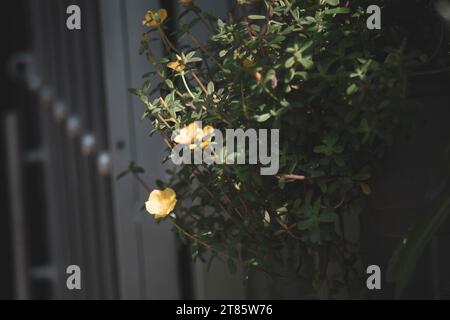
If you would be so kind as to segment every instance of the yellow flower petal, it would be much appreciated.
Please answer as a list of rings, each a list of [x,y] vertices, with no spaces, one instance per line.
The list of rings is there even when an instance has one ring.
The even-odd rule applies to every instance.
[[[201,148],[202,149],[203,149],[210,145],[211,141],[206,141],[202,142],[200,146]]]
[[[194,122],[189,125],[179,130],[178,134],[174,137],[174,142],[178,144],[184,144],[189,145],[190,150],[193,150],[198,146],[195,144],[201,141],[200,147],[204,148],[211,143],[211,139],[215,129],[209,125],[204,127],[203,130],[198,126],[196,122]]]
[[[189,125],[179,130],[178,134],[175,136],[174,141],[179,144],[191,144],[195,143],[195,140],[201,139],[203,135],[203,131],[198,127],[196,122],[194,122]]]
[[[201,144],[201,148],[203,149],[209,145],[211,143],[212,137],[214,133],[214,127],[208,125],[203,128],[203,135],[202,140],[204,140]]]
[[[148,10],[144,18],[144,21],[148,21],[153,19],[153,12],[149,10],[149,12]]]
[[[181,129],[178,135],[174,137],[174,142],[178,144],[191,144],[191,138],[186,132]]]
[[[151,27],[156,25],[156,21],[153,20],[153,12],[149,10],[146,14],[142,23],[144,25],[148,27]]]
[[[254,63],[253,60],[246,58],[243,62],[243,67],[247,69],[250,68],[254,67]],[[260,81],[262,78],[262,76],[260,72],[255,71],[250,74],[258,81]]]
[[[174,62],[169,62],[167,65],[167,67],[176,71],[177,72],[181,72],[185,70],[185,66],[178,61],[172,61]]]
[[[174,138],[174,142],[178,144],[194,144],[196,140],[201,139],[203,135],[203,131],[198,127],[196,122],[194,122],[189,125],[179,130],[179,131],[178,135]]]
[[[168,15],[167,10],[165,9],[161,9],[157,11],[158,18],[160,19],[161,23],[162,23],[167,19]]]
[[[262,77],[261,73],[259,72],[253,72],[252,75],[257,81],[261,81]]]
[[[146,205],[146,209],[150,214],[154,215],[156,219],[164,218],[171,213],[174,209],[177,201],[176,194],[174,190],[170,188],[166,188],[164,191],[159,190],[155,190],[150,193],[149,198],[145,205]]]
[[[167,10],[163,9],[159,9],[156,13],[157,16],[159,20],[159,22],[155,19],[155,15],[151,10],[147,11],[142,24],[148,27],[152,27],[157,26],[164,22],[167,19],[168,15]]]
[[[254,66],[254,62],[252,60],[247,58],[247,59],[244,60],[243,63],[244,68],[250,68]]]

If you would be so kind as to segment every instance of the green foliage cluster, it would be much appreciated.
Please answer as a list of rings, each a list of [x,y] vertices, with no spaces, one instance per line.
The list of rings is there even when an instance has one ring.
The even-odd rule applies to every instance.
[[[154,68],[144,78],[160,77],[160,82],[146,81],[142,88],[132,90],[146,105],[145,118],[151,121],[155,132],[162,134],[170,152],[173,143],[169,138],[174,131],[197,121],[223,131],[227,129],[280,129],[280,170],[278,176],[261,176],[256,165],[184,165],[171,168],[171,179],[168,183],[159,182],[160,187],[170,186],[176,191],[178,200],[175,212],[178,235],[192,243],[193,258],[225,259],[232,272],[242,266],[247,272],[255,269],[277,277],[292,277],[301,282],[304,292],[324,297],[358,295],[361,282],[358,260],[358,244],[347,240],[344,227],[345,216],[359,213],[365,198],[371,193],[370,181],[374,170],[388,147],[409,122],[405,98],[408,86],[408,72],[416,63],[418,55],[408,50],[406,38],[396,42],[379,41],[380,33],[366,28],[366,1],[312,0],[283,0],[241,1],[236,2],[226,21],[214,18],[191,2],[178,18],[169,15],[167,21],[177,20],[178,28],[174,34],[168,34],[166,23],[157,24],[144,35],[141,52]],[[153,41],[163,41],[167,55],[159,59],[152,50]],[[198,39],[194,31],[198,25],[210,32],[207,39]],[[168,63],[175,61],[179,68],[169,68]],[[154,100],[148,98],[156,94],[158,98]]]

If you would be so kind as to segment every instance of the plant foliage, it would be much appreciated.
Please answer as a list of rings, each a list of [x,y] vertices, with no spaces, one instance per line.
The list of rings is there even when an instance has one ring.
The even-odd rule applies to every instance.
[[[276,176],[261,176],[256,165],[183,165],[170,169],[171,179],[166,183],[159,182],[161,187],[168,186],[176,190],[178,201],[175,211],[176,230],[180,237],[191,241],[194,258],[206,258],[205,251],[210,251],[209,259],[220,258],[226,260],[231,272],[242,266],[247,271],[255,269],[277,277],[291,277],[301,282],[304,293],[324,297],[358,295],[362,284],[358,262],[358,244],[348,241],[343,227],[345,215],[359,214],[364,200],[370,193],[372,172],[396,136],[410,125],[406,101],[409,73],[423,56],[408,47],[408,36],[395,35],[398,39],[391,39],[389,34],[366,29],[366,1],[312,0],[283,0],[241,1],[236,2],[227,20],[216,19],[191,2],[180,15],[155,24],[145,33],[141,50],[153,69],[143,77],[161,79],[155,83],[147,79],[142,88],[132,90],[146,105],[145,118],[152,122],[154,130],[162,135],[170,152],[173,142],[169,140],[174,131],[199,120],[222,131],[229,128],[280,129],[280,174]],[[155,41],[163,41],[166,54],[160,59],[153,51]],[[207,39],[199,39],[195,31],[200,27],[209,31]],[[176,21],[178,27],[176,33],[168,33],[167,21]]]

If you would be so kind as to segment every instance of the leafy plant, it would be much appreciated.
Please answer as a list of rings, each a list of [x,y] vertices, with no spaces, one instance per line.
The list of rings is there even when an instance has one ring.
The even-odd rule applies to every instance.
[[[173,215],[168,215],[180,237],[191,241],[193,258],[206,259],[205,251],[210,251],[209,259],[220,258],[226,261],[232,273],[240,266],[246,271],[258,270],[277,278],[291,277],[301,281],[304,294],[314,294],[321,297],[358,296],[361,291],[358,244],[348,242],[343,226],[344,214],[359,214],[364,200],[371,192],[370,183],[372,172],[395,136],[410,126],[405,100],[408,86],[408,72],[419,63],[420,54],[410,48],[406,34],[399,40],[366,28],[365,1],[311,0],[285,0],[236,1],[227,21],[214,18],[190,1],[177,19],[168,14],[147,13],[144,25],[150,26],[143,39],[141,51],[153,68],[144,78],[156,76],[161,80],[154,84],[147,79],[142,88],[130,90],[147,106],[144,117],[152,122],[154,130],[162,135],[169,153],[176,143],[169,138],[178,130],[188,130],[196,120],[222,131],[228,128],[280,129],[280,173],[275,176],[260,176],[258,165],[183,165],[170,168],[170,182],[159,182],[159,188],[170,187],[176,191],[177,203]],[[163,41],[167,55],[159,59],[152,51],[153,41]],[[198,40],[193,30],[197,24],[210,31],[207,41]],[[169,35],[166,24],[173,18],[178,24],[177,32]]]

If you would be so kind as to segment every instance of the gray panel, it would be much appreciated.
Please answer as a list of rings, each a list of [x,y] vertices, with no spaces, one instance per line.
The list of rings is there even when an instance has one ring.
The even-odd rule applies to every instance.
[[[86,29],[82,31],[69,31],[65,24],[66,15],[65,8],[74,1],[30,0],[30,13],[36,27],[33,28],[35,60],[37,64],[38,75],[42,82],[40,110],[40,123],[44,155],[43,164],[46,180],[42,182],[46,192],[48,230],[51,265],[39,267],[39,274],[45,273],[52,281],[52,297],[61,299],[72,298],[95,299],[117,297],[117,290],[115,266],[114,229],[111,201],[111,178],[97,174],[95,151],[107,150],[108,146],[106,134],[107,121],[103,97],[103,91],[99,32],[97,1],[84,2],[80,0],[75,2],[81,6],[86,18]],[[83,288],[80,292],[70,291],[66,288],[66,267],[71,264],[81,265],[83,276],[82,282]],[[61,102],[67,107],[67,114],[77,116],[80,120],[80,128],[78,134],[72,136],[68,134],[66,118],[56,122],[54,114]],[[97,149],[87,157],[81,155],[80,136],[90,132],[97,140]],[[49,100],[45,88],[53,88],[53,94]]]
[[[140,122],[140,117],[143,112],[143,106],[131,96],[127,88],[140,85],[141,76],[148,68],[143,58],[138,56],[138,48],[142,34],[141,21],[146,9],[158,7],[155,1],[137,1],[101,0],[104,63],[110,139],[113,145],[122,142],[123,148],[112,149],[113,161],[113,174],[117,175],[127,167],[129,160],[134,160],[147,169],[147,180],[152,181],[163,173],[160,164],[162,157],[161,141],[156,137],[151,139],[146,136],[149,130],[148,124]],[[146,191],[129,177],[113,184],[114,191],[119,269],[122,298],[143,298],[150,299],[178,297],[176,243],[168,225],[155,225],[154,221],[141,210],[147,197]]]
[[[18,116],[15,114],[10,114],[6,116],[4,125],[7,144],[8,166],[8,178],[11,203],[11,223],[13,251],[13,263],[15,271],[15,298],[20,300],[29,299],[28,270],[29,266],[27,261],[26,226],[24,208],[22,201],[23,195],[21,159],[20,146]]]

